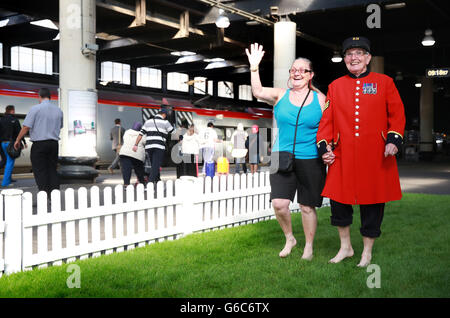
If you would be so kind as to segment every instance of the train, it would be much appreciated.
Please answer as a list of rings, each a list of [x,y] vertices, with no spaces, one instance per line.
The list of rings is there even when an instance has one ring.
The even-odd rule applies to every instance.
[[[110,136],[110,132],[116,118],[120,118],[122,126],[126,129],[131,128],[134,122],[139,121],[144,122],[153,116],[163,107],[169,110],[168,119],[176,129],[168,141],[168,151],[171,151],[178,142],[178,132],[183,121],[189,124],[194,124],[197,132],[205,128],[209,122],[213,122],[218,136],[223,142],[216,144],[216,158],[222,156],[231,157],[231,143],[230,138],[233,131],[240,122],[246,130],[257,124],[265,136],[261,139],[263,149],[269,149],[272,140],[271,131],[273,123],[273,114],[270,109],[259,107],[252,107],[244,112],[194,106],[189,99],[175,98],[169,93],[164,98],[166,105],[161,105],[161,93],[141,92],[133,93],[98,89],[97,94],[98,98],[97,106],[96,149],[98,159],[94,166],[98,169],[106,168],[113,160],[116,154],[112,151]],[[4,110],[7,105],[14,105],[16,116],[22,124],[25,117],[32,106],[38,104],[38,92],[41,87],[48,87],[52,94],[51,102],[58,104],[58,87],[53,85],[11,80],[0,80],[0,116],[4,114]],[[30,151],[31,147],[22,150],[21,156],[15,161],[15,171],[31,172]],[[172,159],[172,155],[167,155],[163,166],[172,166],[176,164]],[[29,136],[25,136],[27,144],[30,145]]]

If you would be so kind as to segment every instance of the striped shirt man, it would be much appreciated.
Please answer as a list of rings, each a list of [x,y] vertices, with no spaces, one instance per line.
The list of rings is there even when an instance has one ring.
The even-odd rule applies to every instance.
[[[142,127],[139,135],[146,136],[145,149],[157,148],[162,150],[166,150],[166,140],[168,136],[174,129],[170,122],[163,117],[163,114],[159,113],[153,118],[146,121]]]

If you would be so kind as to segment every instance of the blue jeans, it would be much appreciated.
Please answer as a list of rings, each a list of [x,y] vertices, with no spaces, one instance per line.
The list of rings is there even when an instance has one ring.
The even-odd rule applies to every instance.
[[[205,173],[206,171],[206,163],[215,161],[214,160],[214,154],[215,148],[210,147],[206,147],[201,149],[202,152],[203,162],[202,172]]]
[[[7,152],[7,148],[10,142],[8,141],[6,142],[2,142],[1,146],[3,150],[6,157],[6,162],[3,179],[2,184],[2,186],[8,186],[11,182],[11,178],[12,172],[14,167],[15,159],[11,158]]]

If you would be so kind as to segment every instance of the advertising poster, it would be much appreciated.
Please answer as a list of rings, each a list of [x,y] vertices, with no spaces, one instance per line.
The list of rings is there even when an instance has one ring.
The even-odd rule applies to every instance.
[[[68,95],[68,137],[70,152],[77,156],[97,156],[96,149],[96,120],[97,98],[97,92],[85,91],[69,90]]]

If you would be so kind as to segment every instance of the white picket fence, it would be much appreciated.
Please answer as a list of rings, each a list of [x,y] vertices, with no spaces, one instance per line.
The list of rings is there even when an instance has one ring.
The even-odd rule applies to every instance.
[[[158,182],[155,193],[153,184],[124,187],[120,185],[103,188],[103,198],[98,186],[93,186],[89,190],[83,187],[79,188],[76,195],[75,190],[70,188],[62,192],[54,190],[51,195],[51,207],[47,206],[47,193],[38,192],[36,208],[33,213],[33,198],[31,193],[16,189],[2,190],[0,198],[0,245],[0,275],[52,265],[58,265],[80,259],[129,250],[165,239],[175,239],[194,232],[205,231],[273,218],[274,213],[269,200],[270,193],[269,172],[262,172],[253,174],[229,175],[201,178],[183,177],[174,181]],[[290,208],[294,211],[299,209],[298,204],[291,204]]]

